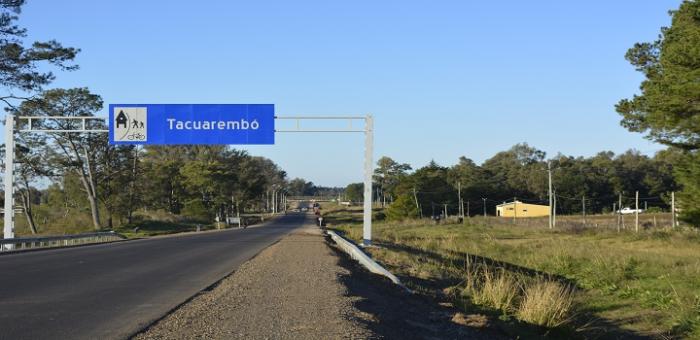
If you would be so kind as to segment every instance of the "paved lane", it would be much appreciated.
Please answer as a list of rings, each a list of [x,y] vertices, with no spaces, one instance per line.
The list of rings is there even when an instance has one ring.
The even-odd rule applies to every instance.
[[[259,252],[299,226],[307,219],[303,214],[283,216],[265,226],[183,236],[167,237],[66,249],[59,249],[0,256],[0,339],[116,339],[128,337],[192,296],[225,276]]]

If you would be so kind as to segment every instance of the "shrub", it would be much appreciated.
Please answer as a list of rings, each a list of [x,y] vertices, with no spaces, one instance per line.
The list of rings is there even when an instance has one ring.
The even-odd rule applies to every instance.
[[[416,207],[415,202],[411,196],[407,195],[401,195],[391,204],[390,204],[386,211],[387,218],[390,220],[400,220],[408,218],[414,218],[418,217],[418,211]]]

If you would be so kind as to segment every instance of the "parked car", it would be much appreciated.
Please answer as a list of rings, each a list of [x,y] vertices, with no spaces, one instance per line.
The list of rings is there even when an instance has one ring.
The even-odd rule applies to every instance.
[[[617,213],[624,214],[628,214],[643,213],[644,210],[642,209],[633,209],[629,207],[626,207],[622,209],[617,211]]]

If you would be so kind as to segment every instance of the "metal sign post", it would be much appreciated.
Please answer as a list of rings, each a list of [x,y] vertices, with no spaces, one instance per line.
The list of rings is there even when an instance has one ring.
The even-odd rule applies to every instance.
[[[13,206],[14,200],[14,158],[15,148],[14,133],[15,117],[7,113],[5,121],[5,171],[4,182],[5,186],[4,191],[4,238],[14,238],[14,210]]]
[[[109,118],[84,116],[78,117],[46,116],[28,116],[16,117],[7,113],[5,124],[6,131],[5,138],[6,151],[5,158],[6,169],[4,179],[5,195],[4,238],[14,238],[14,166],[15,132],[22,133],[109,133],[110,144],[274,144],[274,133],[279,132],[316,133],[320,132],[357,133],[365,133],[364,168],[363,246],[371,245],[372,227],[373,136],[373,119],[372,115],[362,116],[294,116],[280,117],[274,116],[274,106],[270,104],[226,104],[222,105],[188,104],[111,104]],[[328,121],[346,120],[350,124],[344,129],[305,129],[300,126],[300,122],[305,120]],[[296,120],[296,129],[274,130],[274,120]],[[67,122],[58,128],[34,127],[33,123],[45,120]],[[90,128],[87,122],[93,120],[106,120],[110,129]],[[353,128],[352,122],[362,119],[365,123],[364,129]],[[21,129],[15,130],[18,121],[27,121]]]
[[[93,120],[105,120],[105,117],[88,117],[90,116],[76,117],[44,116],[22,116],[16,117],[10,114],[6,114],[5,125],[5,143],[6,147],[5,158],[4,191],[5,191],[4,214],[4,223],[3,238],[6,239],[14,238],[14,180],[15,132],[20,133],[107,133],[108,130],[98,128],[94,129],[88,128],[87,122]],[[67,122],[66,126],[58,129],[53,129],[41,128],[35,129],[33,122],[41,121],[46,121],[44,120]],[[15,125],[21,121],[27,121],[23,128],[15,129]],[[79,127],[73,128],[72,122],[79,122]],[[6,247],[11,247],[11,245],[6,245]]]
[[[278,120],[292,120],[297,122],[295,128],[289,129],[280,129],[275,132],[292,133],[364,133],[365,137],[364,168],[364,191],[363,214],[363,245],[367,246],[371,245],[372,233],[372,198],[373,164],[373,118],[370,114],[366,116],[279,116],[274,118]],[[345,120],[349,123],[347,128],[342,129],[306,129],[301,127],[301,122],[306,120]],[[365,123],[364,129],[359,129],[353,128],[352,122],[362,119]]]

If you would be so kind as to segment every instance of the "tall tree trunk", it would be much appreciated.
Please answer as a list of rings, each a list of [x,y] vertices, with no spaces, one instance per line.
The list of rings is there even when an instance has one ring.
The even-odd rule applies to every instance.
[[[80,171],[81,179],[86,190],[88,195],[88,200],[90,204],[91,210],[94,229],[98,230],[102,229],[99,213],[99,205],[97,197],[96,190],[95,180],[93,175],[92,166],[87,149],[84,149],[87,173],[84,171]]]
[[[20,190],[21,200],[27,221],[30,228],[32,234],[38,234],[38,229],[34,220],[32,208],[31,203],[31,192],[29,189],[29,185],[28,181],[24,178],[24,189]]]
[[[69,151],[59,142],[59,146],[63,149],[65,154],[70,158],[75,157],[75,161],[79,162],[80,166],[76,169],[87,196],[88,201],[90,205],[93,224],[93,228],[96,230],[102,229],[99,214],[99,206],[96,191],[96,186],[89,155],[87,148],[83,145],[82,147],[84,154],[84,161],[77,146],[75,144],[72,139],[66,139],[70,146],[73,156],[71,156]]]

